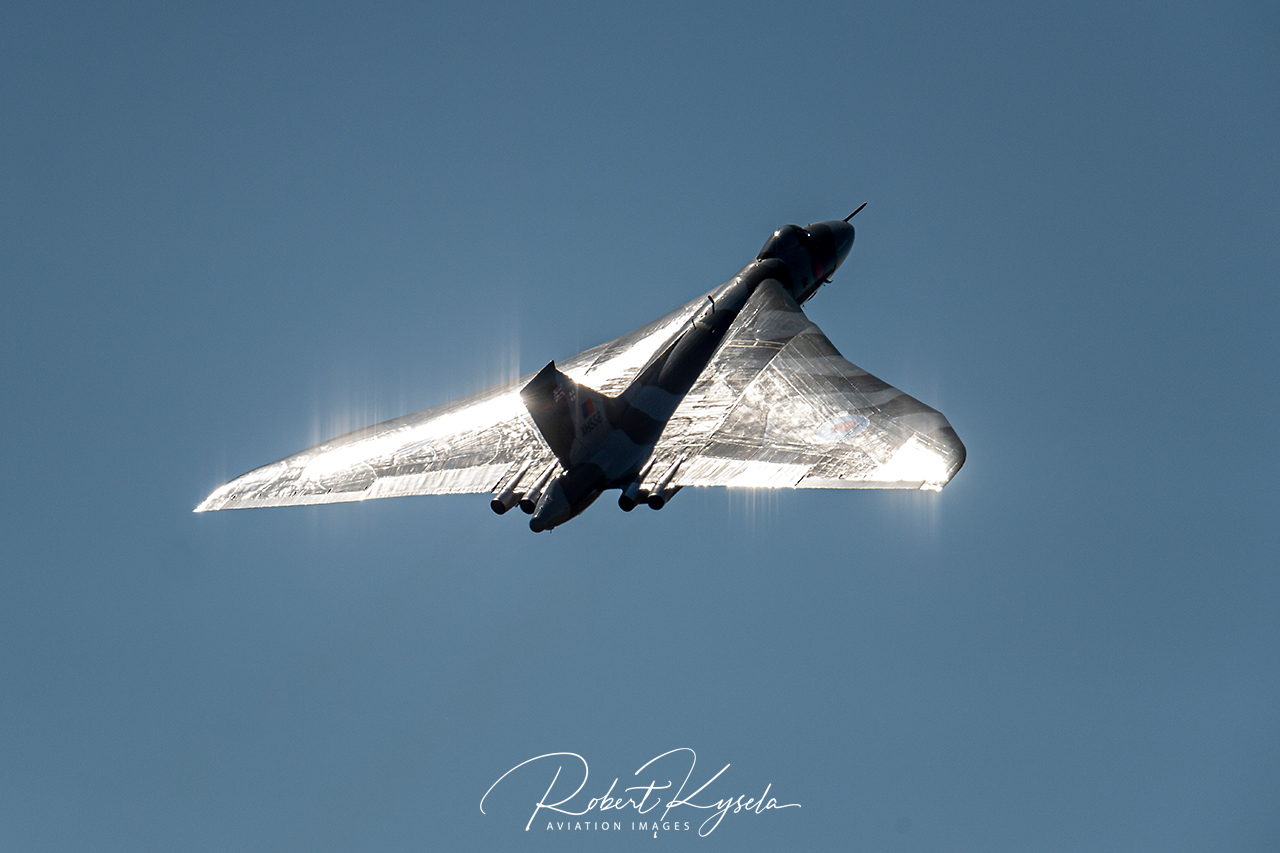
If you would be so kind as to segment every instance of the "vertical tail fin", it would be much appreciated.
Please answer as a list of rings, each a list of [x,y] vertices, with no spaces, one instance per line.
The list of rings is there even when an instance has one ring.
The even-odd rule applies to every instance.
[[[547,443],[566,469],[586,459],[595,452],[613,429],[610,413],[613,401],[592,388],[579,384],[557,369],[552,360],[520,392],[521,398]]]

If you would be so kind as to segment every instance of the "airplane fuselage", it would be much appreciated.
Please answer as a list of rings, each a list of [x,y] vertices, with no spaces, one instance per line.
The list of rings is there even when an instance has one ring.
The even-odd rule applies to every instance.
[[[707,305],[656,354],[619,397],[604,400],[604,413],[590,427],[594,430],[605,420],[608,431],[587,458],[573,462],[543,490],[529,524],[536,533],[557,526],[584,512],[606,489],[622,488],[621,506],[626,510],[635,505],[655,447],[667,423],[718,350],[733,322],[761,283],[775,279],[799,304],[809,299],[845,259],[854,241],[854,229],[848,222],[837,220],[812,224],[803,229],[790,224],[775,232],[755,259],[709,295]],[[665,472],[651,472],[658,488],[650,502],[659,506],[677,490],[667,486],[682,460],[675,460]]]

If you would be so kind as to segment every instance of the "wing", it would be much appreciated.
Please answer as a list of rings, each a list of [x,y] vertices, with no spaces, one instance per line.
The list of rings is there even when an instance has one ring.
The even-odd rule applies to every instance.
[[[453,402],[353,432],[244,474],[216,490],[195,509],[199,512],[235,508],[305,505],[410,495],[489,492],[527,461],[534,472],[544,469],[554,458],[518,394],[533,374]],[[576,381],[610,395],[619,394],[653,355],[680,331],[707,299],[703,296],[626,335],[567,360],[558,367]]]
[[[731,328],[723,345],[668,424],[655,451],[654,471],[660,473],[679,463],[673,482],[677,486],[732,486],[786,488],[870,488],[941,489],[963,465],[966,449],[942,414],[848,362],[776,281],[762,283]]]

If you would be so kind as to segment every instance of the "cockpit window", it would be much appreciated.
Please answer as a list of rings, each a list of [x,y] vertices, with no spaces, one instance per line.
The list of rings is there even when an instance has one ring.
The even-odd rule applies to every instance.
[[[775,258],[781,258],[800,243],[799,235],[803,230],[793,225],[788,225],[779,229],[772,235],[761,250],[757,257],[758,259]],[[809,236],[805,232],[805,237]]]

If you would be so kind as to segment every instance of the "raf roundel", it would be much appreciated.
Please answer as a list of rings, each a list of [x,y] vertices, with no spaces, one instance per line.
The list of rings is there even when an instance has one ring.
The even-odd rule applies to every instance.
[[[862,431],[870,423],[866,417],[859,414],[844,412],[830,418],[819,427],[817,433],[819,439],[826,442],[832,442],[844,440]]]

